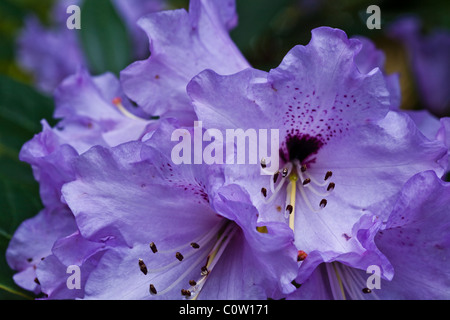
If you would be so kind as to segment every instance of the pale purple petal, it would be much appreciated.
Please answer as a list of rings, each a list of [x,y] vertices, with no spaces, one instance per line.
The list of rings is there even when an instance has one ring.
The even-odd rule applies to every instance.
[[[150,40],[150,47],[151,55],[149,59],[136,62],[121,72],[121,80],[126,94],[147,112],[155,116],[172,116],[177,117],[186,113],[191,115],[191,122],[194,116],[185,88],[191,78],[204,69],[212,69],[221,74],[230,74],[248,67],[248,64],[230,38],[227,30],[220,18],[218,10],[211,2],[203,1],[191,1],[189,13],[182,9],[178,10],[166,11],[148,15],[140,20],[139,24],[147,34]]]
[[[387,223],[385,230],[379,232],[375,240],[378,247],[388,258],[394,266],[395,274],[392,282],[383,282],[379,295],[385,299],[449,299],[450,276],[448,265],[448,260],[450,244],[450,223],[448,214],[450,209],[450,184],[442,181],[432,172],[426,172],[415,176],[406,184]]]
[[[9,244],[6,254],[6,258],[9,266],[14,270],[19,272],[14,278],[17,284],[28,290],[35,291],[36,294],[40,291],[35,281],[36,277],[35,270],[45,258],[52,254],[52,249],[54,242],[58,239],[69,235],[76,230],[76,225],[73,217],[68,209],[59,208],[52,210],[44,209],[34,217],[26,220],[19,226]]]
[[[61,145],[61,140],[44,120],[43,123],[43,131],[33,137],[33,139],[24,144],[19,155],[20,160],[25,161],[32,166],[34,176],[40,185],[40,193],[43,204],[51,209],[61,207],[61,188],[63,184],[73,179],[74,175],[72,164],[77,155],[76,151],[68,145]]]

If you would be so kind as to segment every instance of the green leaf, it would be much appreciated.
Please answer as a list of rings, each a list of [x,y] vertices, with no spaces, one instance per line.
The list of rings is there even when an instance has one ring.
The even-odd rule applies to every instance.
[[[110,0],[88,0],[83,2],[81,9],[81,29],[78,30],[81,41],[82,47],[87,58],[90,71],[94,74],[100,74],[109,71],[118,75],[120,71],[130,64],[132,60],[131,41],[126,28],[122,20],[119,16]]]
[[[54,107],[52,99],[41,94],[31,87],[0,74],[0,299],[27,298],[33,296],[18,288],[12,278],[13,272],[6,263],[5,253],[9,242],[18,226],[26,219],[36,215],[42,207],[39,194],[39,187],[32,174],[31,166],[20,161],[18,156],[22,145],[33,137],[33,135],[41,131],[41,119],[47,119],[51,125],[55,122],[51,120]]]

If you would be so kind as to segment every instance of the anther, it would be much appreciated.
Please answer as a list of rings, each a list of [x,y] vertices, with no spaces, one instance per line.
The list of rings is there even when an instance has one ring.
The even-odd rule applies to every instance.
[[[189,284],[192,286],[195,286],[197,284],[195,280],[189,280]]]
[[[122,103],[122,99],[119,97],[115,97],[114,99],[113,97],[112,103],[115,105],[117,105]]]
[[[267,189],[266,188],[262,188],[261,190],[261,194],[262,193],[264,197],[267,197]]]
[[[293,207],[290,203],[289,205],[287,205],[286,210],[286,212],[287,210],[290,215],[293,211]]]
[[[182,261],[184,257],[183,256],[180,252],[176,252],[176,258],[180,261]]]
[[[306,185],[310,183],[311,181],[311,179],[310,178],[306,178],[303,182],[303,185]]]
[[[327,200],[326,199],[322,199],[320,203],[320,207],[322,208],[326,208],[325,207],[327,204]]]
[[[305,172],[307,170],[307,166],[304,164],[302,165],[301,166],[301,172]]]
[[[150,284],[149,290],[152,295],[156,295],[157,294],[157,290],[155,288],[153,284]]]
[[[295,286],[296,289],[299,289],[301,286],[301,284],[299,284],[294,280],[290,283]]]
[[[192,248],[196,249],[200,248],[199,244],[198,244],[194,242],[193,242],[190,244]]]
[[[307,253],[302,250],[299,250],[298,252],[297,261],[302,261],[306,259],[307,255]]]
[[[143,260],[141,259],[139,259],[139,265],[140,269],[144,275],[146,275],[148,271],[146,266]]]
[[[262,169],[266,168],[266,162],[265,158],[262,158],[260,163],[262,168],[264,168]]]
[[[288,173],[288,169],[286,168],[285,167],[282,171],[282,177],[285,178],[286,177]]]
[[[187,296],[187,297],[191,296],[191,292],[190,291],[185,289],[181,289],[181,293],[183,296]]]
[[[201,275],[203,276],[207,276],[209,273],[209,271],[206,265],[202,267],[201,270]]]
[[[122,114],[130,118],[135,119],[143,120],[143,119],[136,116],[130,112],[124,107],[122,103],[122,99],[119,97],[115,97],[112,101],[112,102],[118,109]]]
[[[327,171],[327,172],[324,178],[325,181],[331,177],[332,175],[332,171]]]
[[[362,292],[366,294],[371,293],[371,290],[368,288],[364,288],[363,287]]]
[[[153,253],[156,253],[158,251],[156,246],[153,241],[152,243],[151,241],[150,246],[150,247]]]
[[[328,185],[327,190],[327,191],[331,191],[334,190],[335,186],[335,183],[332,182]]]
[[[273,182],[276,183],[278,179],[280,172],[278,171],[274,174],[273,178]]]

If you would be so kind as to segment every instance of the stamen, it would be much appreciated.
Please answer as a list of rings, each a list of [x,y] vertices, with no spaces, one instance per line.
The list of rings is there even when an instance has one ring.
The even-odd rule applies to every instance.
[[[321,183],[316,180],[311,176],[309,176],[305,178],[300,169],[299,176],[300,174],[300,179],[303,180],[303,186],[309,188],[312,192],[318,196],[322,197],[326,197],[334,190],[335,184],[332,182],[328,184],[327,191],[326,193],[322,193],[316,190],[312,184],[313,183],[320,187],[323,186],[327,185],[327,183]]]
[[[188,289],[182,289],[182,294],[187,297],[196,299],[203,285],[201,285],[212,270],[232,238],[237,229],[235,225],[224,219],[224,223],[219,223],[219,228],[213,228],[214,233],[211,236],[211,231],[201,239],[207,239],[209,243],[219,231],[220,236],[218,240],[214,242],[210,250],[207,248],[200,253],[198,258],[173,282],[166,288],[158,293],[158,295],[162,295],[168,292],[174,288],[194,270],[199,267],[200,263],[206,258],[206,264],[202,266],[200,276],[202,277],[199,281],[189,280],[189,284],[192,287]],[[185,254],[185,258],[179,251],[175,253],[176,258],[181,261],[194,254],[195,250]],[[164,267],[153,270],[149,270],[149,272],[155,272],[166,271],[172,266],[180,262],[177,261]],[[191,242],[190,245],[197,250],[201,246],[196,242]],[[152,294],[156,294],[156,290],[152,284],[150,291]],[[190,296],[194,294],[194,298]]]
[[[319,210],[318,209],[314,209],[311,204],[308,198],[307,197],[304,189],[305,189],[304,187],[299,185],[299,188],[298,188],[304,201],[308,207],[312,212],[319,212]]]
[[[264,201],[266,205],[267,204],[270,203],[276,197],[278,193],[281,189],[285,183],[287,181],[284,179],[281,181],[280,181],[276,188],[273,191],[270,197]]]
[[[361,275],[360,270],[338,263],[334,262],[330,264],[326,264],[326,268],[329,273],[329,277],[331,288],[334,298],[339,299],[345,299],[360,300],[369,298],[372,299],[379,299],[378,295],[372,290],[364,286],[366,283],[366,279]],[[334,273],[329,271],[331,271],[331,265],[333,266]],[[370,293],[370,296],[366,295]],[[338,281],[336,284],[336,280]]]
[[[278,170],[273,176],[273,183],[275,184],[277,181],[280,173]]]
[[[293,206],[289,204],[288,206],[287,204],[286,211],[288,211],[289,214],[292,214],[293,210]]]
[[[181,294],[184,296],[190,297],[191,296],[191,292],[189,290],[181,289]]]
[[[156,253],[158,251],[156,246],[153,241],[152,243],[151,241],[150,246],[150,247],[153,253]]]
[[[313,185],[309,184],[305,185],[305,187],[307,187],[312,192],[316,195],[320,197],[326,197],[331,194],[331,192],[333,190],[328,191],[330,192],[323,193],[320,192],[315,189]]]
[[[320,203],[320,207],[322,208],[326,208],[325,207],[327,204],[327,200],[326,199],[322,199]]]
[[[112,102],[118,109],[121,113],[127,117],[132,118],[130,119],[140,120],[144,121],[145,120],[139,117],[138,117],[130,112],[124,107],[122,103],[122,99],[119,97],[117,97],[113,99]]]
[[[262,169],[266,168],[267,164],[266,166],[266,162],[265,158],[262,158],[260,163],[262,168],[264,168]]]
[[[150,283],[149,290],[152,295],[156,295],[157,293],[157,291],[152,283],[151,285]]]
[[[193,242],[190,244],[192,248],[197,249],[199,249],[200,248],[199,244],[198,244],[194,242]]]
[[[307,256],[306,252],[302,251],[304,250],[299,250],[298,252],[297,261],[301,261],[305,260]]]
[[[207,256],[208,252],[206,251],[207,252],[203,254],[180,276],[169,286],[158,294],[161,295],[162,295],[168,292],[174,288],[179,283],[194,269],[195,269],[202,260]]]
[[[147,275],[148,271],[146,266],[143,260],[141,259],[139,259],[139,265],[140,269],[144,275]]]
[[[159,250],[159,253],[163,254],[166,253],[173,253],[187,248],[190,246],[195,249],[195,244],[193,247],[192,243],[194,243],[200,246],[210,241],[219,231],[223,226],[223,224],[219,223],[204,235],[202,235],[195,239],[190,243],[185,243],[175,248],[171,248],[170,250]],[[192,254],[187,254],[186,257],[190,256]]]
[[[301,287],[301,284],[299,284],[294,280],[291,282],[292,286],[293,284],[295,288],[298,289]]]
[[[320,187],[322,187],[328,184],[327,182],[321,182],[317,181],[314,177],[306,172],[306,166],[304,165],[300,166],[299,163],[296,163],[297,173],[298,171],[301,180],[310,179],[311,182]]]
[[[262,188],[261,190],[261,194],[262,193],[264,197],[267,197],[267,189],[266,188]]]
[[[204,266],[202,266],[201,271],[201,275],[203,276],[207,276],[209,273],[209,271],[206,265]]]
[[[271,189],[272,193],[269,199],[265,200],[264,203],[267,204],[271,202],[276,197],[278,193],[281,189],[286,181],[285,179],[281,180],[277,186],[276,187],[275,189],[274,185],[275,177],[274,175],[274,179],[271,179],[270,184]],[[292,169],[292,163],[288,163],[286,167],[282,171],[282,177],[284,178],[289,174]],[[278,180],[279,170],[278,172],[274,174],[278,177],[277,178]]]
[[[176,252],[176,258],[180,261],[182,261],[184,259],[183,255],[179,252]]]
[[[335,263],[331,263],[331,265],[335,274],[337,280],[342,299],[346,301],[346,297],[342,281],[341,277],[336,267]],[[333,292],[334,295],[337,296],[336,293],[338,292]],[[330,271],[328,270],[329,274],[329,278],[330,276]],[[329,265],[327,263],[327,270],[328,268]],[[333,288],[335,286],[332,286],[332,290]],[[331,278],[334,279],[332,276]]]
[[[324,178],[325,181],[329,179],[332,175],[332,171],[327,171],[327,172]]]
[[[234,226],[230,225],[223,233],[220,238],[217,242],[210,255],[208,255],[207,262],[201,269],[201,275],[203,278],[197,282],[196,286],[192,290],[196,293],[194,299],[196,299],[202,288],[205,282],[206,278],[213,269],[217,263],[224,251],[228,244],[231,240],[237,229]]]

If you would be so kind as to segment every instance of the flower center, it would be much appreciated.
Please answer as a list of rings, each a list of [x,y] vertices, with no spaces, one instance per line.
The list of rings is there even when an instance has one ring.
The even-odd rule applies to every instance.
[[[172,290],[184,280],[188,285],[181,289],[181,295],[188,299],[197,299],[207,279],[216,265],[224,251],[238,229],[234,223],[224,218],[220,223],[217,224],[207,232],[196,239],[177,247],[161,251],[154,242],[150,242],[150,249],[154,254],[165,255],[173,255],[173,261],[161,267],[153,269],[148,269],[142,258],[137,261],[140,269],[144,274],[151,273],[161,274],[179,266],[180,263],[186,263],[187,265],[182,273],[172,283],[161,291],[156,284],[151,283],[149,290],[151,295],[163,295]],[[195,269],[198,269],[198,276],[193,278],[189,278]]]
[[[310,173],[306,164],[302,164],[296,159],[286,164],[285,168],[272,174],[270,178],[269,186],[270,194],[264,186],[261,190],[262,195],[265,199],[266,204],[272,203],[282,191],[286,190],[286,196],[284,206],[285,210],[284,217],[288,222],[291,229],[295,231],[295,221],[296,205],[301,201],[310,211],[316,213],[325,208],[328,202],[326,198],[335,188],[335,183],[328,180],[332,177],[332,171],[327,171],[324,175],[323,181],[318,180]],[[317,205],[313,205],[310,200],[310,196],[319,197],[320,201]],[[297,190],[299,195],[299,201],[297,201]]]
[[[328,180],[332,177],[332,171],[327,171],[324,175],[323,181],[317,180],[310,172],[309,167],[314,164],[315,159],[310,157],[316,154],[324,144],[320,136],[315,137],[292,130],[292,132],[288,133],[286,139],[281,146],[279,152],[281,158],[286,165],[283,169],[274,173],[266,172],[264,173],[271,175],[269,186],[270,194],[266,187],[262,187],[261,192],[267,204],[273,202],[277,197],[280,192],[286,191],[286,196],[284,206],[285,210],[284,217],[293,231],[295,227],[295,219],[296,205],[300,200],[311,211],[317,213],[327,205],[327,196],[335,189],[335,183]],[[317,206],[312,204],[310,198],[313,196],[320,199]],[[266,163],[265,159],[261,159],[261,166],[263,171],[266,170]],[[276,208],[283,208],[278,203]],[[299,195],[299,201],[297,201],[297,190]]]
[[[309,158],[312,155],[316,154],[321,147],[325,144],[319,139],[310,135],[288,134],[285,143],[283,143],[279,151],[281,159],[285,162],[298,160],[301,163],[305,163],[305,160]]]

